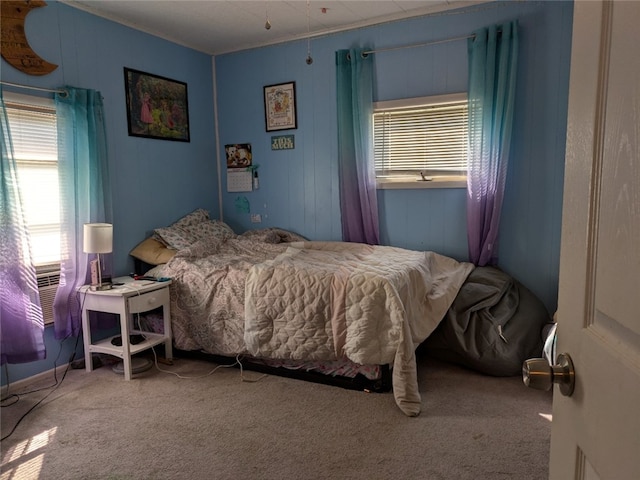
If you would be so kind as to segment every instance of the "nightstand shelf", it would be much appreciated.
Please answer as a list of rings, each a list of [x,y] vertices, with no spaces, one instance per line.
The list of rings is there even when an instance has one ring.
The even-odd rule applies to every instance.
[[[139,344],[130,344],[130,354],[134,355],[157,345],[164,343],[166,340],[165,336],[161,334],[157,334],[135,330],[130,330],[129,335],[142,334],[147,338]],[[112,339],[120,336],[119,334],[105,339],[91,343],[91,352],[103,353],[123,358],[124,356],[123,347],[114,345],[111,342]]]
[[[136,281],[128,277],[115,278],[114,282],[123,284],[112,289],[100,291],[93,291],[87,286],[83,286],[79,290],[83,307],[82,312],[82,317],[85,359],[90,359],[92,353],[103,353],[122,358],[124,365],[124,374],[125,380],[130,380],[132,375],[131,356],[137,354],[157,345],[164,344],[166,359],[172,360],[172,341],[170,317],[170,299],[169,286],[172,282]],[[120,321],[122,345],[118,346],[110,343],[115,336],[93,342],[92,337],[89,318],[89,311],[112,313],[119,315]],[[154,310],[162,307],[164,333],[154,333],[135,328],[134,315]],[[142,334],[145,338],[142,342],[134,345],[129,342],[130,335]],[[86,370],[90,372],[93,368],[92,361],[85,361]]]

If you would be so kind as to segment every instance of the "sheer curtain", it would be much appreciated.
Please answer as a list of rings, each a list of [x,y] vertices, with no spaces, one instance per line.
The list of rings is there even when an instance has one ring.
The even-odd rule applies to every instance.
[[[81,299],[76,291],[78,287],[90,282],[89,257],[83,251],[83,224],[101,222],[111,223],[112,217],[105,128],[102,98],[99,92],[69,87],[65,87],[65,93],[56,94],[56,110],[58,126],[58,147],[61,208],[61,271],[60,284],[54,302],[55,337],[59,339],[79,335],[81,327]],[[111,254],[103,256],[106,273],[110,272]]]
[[[16,162],[14,158],[9,126],[1,87],[0,90],[0,126],[1,144],[0,217],[0,364],[11,363],[25,363],[47,358],[44,342],[44,322],[37,285],[36,272],[32,262],[29,237],[24,219],[18,183]]]
[[[338,127],[338,144],[341,212],[343,237],[344,241],[374,244],[379,244],[379,228],[375,173],[373,157],[372,121],[373,105],[373,55],[363,55],[364,49],[352,49],[336,51]]]
[[[479,266],[498,264],[498,233],[506,179],[513,119],[518,53],[518,34],[517,21],[475,31],[475,37],[468,40],[469,63],[469,152],[467,213],[469,260]]]

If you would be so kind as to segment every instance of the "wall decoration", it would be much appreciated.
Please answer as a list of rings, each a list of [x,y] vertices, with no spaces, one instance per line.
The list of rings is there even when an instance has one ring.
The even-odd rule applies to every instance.
[[[227,192],[251,192],[253,189],[252,172],[247,170],[241,169],[227,169]]]
[[[127,109],[128,131],[130,136],[190,142],[188,107],[187,83],[131,69],[124,67]]]
[[[251,144],[231,144],[225,145],[226,158],[227,162],[227,168],[246,168],[252,166],[252,161]]]
[[[45,75],[55,70],[58,66],[46,61],[33,51],[26,38],[25,25],[26,17],[32,9],[46,6],[47,2],[39,0],[19,1],[1,0],[0,21],[0,55],[13,67],[29,75]]]
[[[243,192],[252,191],[252,161],[251,144],[231,144],[225,145],[225,149],[227,165],[227,192]]]
[[[271,149],[275,150],[295,149],[294,135],[283,135],[279,136],[271,136]]]
[[[249,213],[250,211],[250,203],[247,197],[241,196],[239,196],[235,198],[234,204],[237,212],[240,213]]]
[[[295,81],[282,84],[264,86],[265,117],[266,125],[266,131],[284,130],[297,128],[297,117],[295,93]]]

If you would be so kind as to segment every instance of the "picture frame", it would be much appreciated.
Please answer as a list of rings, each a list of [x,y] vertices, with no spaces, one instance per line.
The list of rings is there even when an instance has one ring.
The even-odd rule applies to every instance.
[[[295,148],[295,135],[278,135],[271,137],[271,150],[286,150]]]
[[[128,133],[131,136],[175,141],[190,142],[187,83],[125,67],[124,68]]]
[[[297,129],[297,115],[295,82],[290,82],[265,86],[264,91],[265,123],[267,132],[271,131]]]
[[[252,166],[252,157],[251,144],[246,143],[244,144],[229,144],[225,145],[225,150],[227,167],[228,169],[235,168],[241,168],[246,170],[247,168]]]

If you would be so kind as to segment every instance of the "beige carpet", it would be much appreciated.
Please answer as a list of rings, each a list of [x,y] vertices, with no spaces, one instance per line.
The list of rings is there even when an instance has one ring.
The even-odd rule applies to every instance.
[[[242,382],[240,369],[220,369],[205,378],[183,379],[151,369],[128,383],[106,366],[87,374],[84,370],[71,370],[59,388],[31,412],[2,445],[1,479],[189,479],[415,479],[438,480],[547,479],[550,437],[551,393],[527,389],[518,377],[494,378],[422,357],[419,362],[419,378],[424,410],[418,418],[405,417],[394,403],[393,394],[371,394],[269,375],[254,383]],[[47,391],[23,396],[17,404],[2,408],[2,437],[8,433],[18,419],[42,397]],[[177,360],[173,366],[160,366],[187,376],[206,374],[216,365],[197,360]],[[244,371],[245,379],[258,379],[262,374]]]

